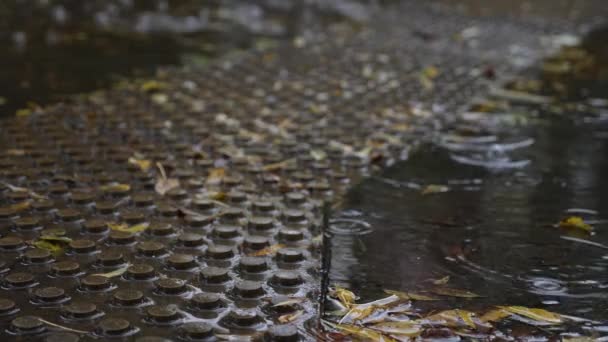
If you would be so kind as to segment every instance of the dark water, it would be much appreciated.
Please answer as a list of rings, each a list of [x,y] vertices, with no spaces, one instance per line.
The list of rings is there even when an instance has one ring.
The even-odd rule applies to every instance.
[[[545,308],[552,311],[602,321],[608,318],[604,310],[608,305],[608,166],[608,125],[600,123],[584,124],[582,116],[574,121],[549,117],[534,128],[515,129],[512,133],[534,139],[533,145],[513,153],[513,159],[530,161],[529,165],[520,169],[500,170],[464,165],[453,160],[447,150],[436,146],[427,146],[409,159],[362,183],[350,193],[346,210],[341,214],[337,224],[344,228],[343,218],[364,221],[372,227],[367,234],[336,233],[332,239],[331,282],[348,286],[365,301],[385,297],[383,290],[422,291],[432,285],[428,280],[450,276],[449,286],[472,291],[484,297],[470,300],[456,299],[433,305],[440,309],[461,308],[471,310],[482,310],[493,305],[520,305]],[[560,229],[552,226],[568,215],[578,215],[593,223],[595,235]],[[419,188],[429,184],[444,184],[450,188],[449,192],[423,195]]]

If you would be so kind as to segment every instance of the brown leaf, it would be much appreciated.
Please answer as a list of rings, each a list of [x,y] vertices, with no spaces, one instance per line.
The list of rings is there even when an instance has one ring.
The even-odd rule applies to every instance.
[[[267,247],[258,251],[248,254],[251,256],[263,256],[272,255],[276,254],[277,251],[285,247],[285,245],[281,244],[276,244]]]
[[[298,310],[292,313],[283,315],[278,317],[278,321],[283,324],[289,323],[292,322],[302,316],[304,312],[303,310]]]

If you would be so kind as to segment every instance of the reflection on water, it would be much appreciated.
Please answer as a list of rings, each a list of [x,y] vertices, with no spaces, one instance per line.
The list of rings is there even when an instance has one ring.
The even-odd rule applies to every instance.
[[[428,280],[451,276],[450,285],[480,294],[483,298],[471,300],[452,300],[434,305],[442,309],[457,307],[475,310],[503,304],[547,308],[553,311],[600,321],[606,319],[608,276],[608,180],[608,140],[601,134],[607,127],[580,124],[574,127],[571,122],[554,118],[547,126],[524,132],[533,143],[515,150],[531,163],[522,169],[491,169],[461,163],[453,158],[453,149],[448,146],[429,146],[376,177],[366,180],[350,193],[346,208],[361,214],[355,218],[371,225],[370,234],[336,235],[332,237],[332,259],[330,281],[347,286],[362,297],[361,302],[384,297],[383,289],[419,291],[429,287]],[[593,235],[560,229],[554,226],[561,219],[575,213],[596,227]],[[420,189],[429,184],[447,184],[449,192],[422,195]]]

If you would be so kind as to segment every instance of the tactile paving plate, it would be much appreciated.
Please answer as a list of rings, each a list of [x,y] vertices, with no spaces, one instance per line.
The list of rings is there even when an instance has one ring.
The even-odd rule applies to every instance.
[[[244,335],[280,341],[315,340],[307,327],[317,318],[320,293],[321,209],[325,201],[335,203],[356,180],[395,161],[451,119],[453,112],[484,92],[490,76],[517,72],[517,67],[507,63],[509,45],[516,42],[526,47],[527,58],[540,52],[533,37],[560,30],[553,26],[509,19],[482,20],[410,4],[404,8],[413,12],[408,23],[388,12],[375,28],[357,32],[316,32],[305,40],[269,51],[253,52],[215,64],[203,70],[175,69],[161,71],[154,81],[127,82],[113,89],[79,97],[68,104],[58,104],[1,122],[0,131],[0,320],[2,341],[21,337],[33,340],[64,341],[111,339],[206,341]],[[452,38],[473,24],[482,32],[474,46]],[[180,185],[161,195],[158,190],[162,176]]]

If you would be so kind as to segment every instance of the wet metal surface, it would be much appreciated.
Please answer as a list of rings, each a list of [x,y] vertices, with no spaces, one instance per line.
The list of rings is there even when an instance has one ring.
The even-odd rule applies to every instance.
[[[557,254],[550,267],[559,267],[567,259],[560,254],[566,248],[584,260],[596,258],[593,249],[577,249],[578,237],[566,236],[549,243],[544,226],[532,232],[526,224],[554,223],[559,212],[578,205],[591,210],[592,204],[574,202],[524,216],[509,202],[521,199],[537,186],[558,187],[560,177],[540,177],[554,166],[545,149],[531,150],[526,139],[534,139],[534,146],[553,148],[555,139],[571,138],[576,149],[578,135],[524,128],[479,134],[482,145],[486,135],[495,135],[497,148],[488,160],[477,152],[478,140],[463,145],[445,132],[484,122],[459,114],[474,98],[488,93],[497,79],[511,79],[550,52],[541,37],[578,29],[578,23],[479,18],[405,2],[412,19],[405,25],[395,11],[383,13],[375,26],[361,30],[340,26],[319,30],[272,48],[255,50],[200,68],[162,69],[151,79],[140,79],[43,108],[33,108],[3,120],[0,130],[0,257],[1,264],[0,319],[3,337],[59,340],[161,337],[188,341],[228,339],[251,335],[251,339],[315,340],[321,295],[322,208],[325,202],[340,204],[343,194],[365,177],[373,177],[354,189],[342,206],[352,208],[333,221],[332,267],[330,279],[351,284],[366,296],[374,296],[383,286],[398,288],[437,273],[472,274],[460,280],[464,286],[479,282],[511,283],[529,290],[518,295],[535,296],[531,286],[554,292],[553,284],[568,281],[546,273],[544,252]],[[489,215],[520,226],[500,234],[485,235],[481,225]],[[515,169],[520,161],[531,161],[536,168],[492,177],[486,169],[496,161]],[[479,248],[503,241],[517,242],[521,234],[527,234],[519,249],[505,248],[499,256]],[[419,198],[420,186],[444,182],[451,191]],[[498,261],[509,254],[526,266],[515,271]],[[580,135],[585,152],[596,153],[593,135]],[[416,207],[415,215],[392,221],[391,213],[407,214]],[[408,268],[408,275],[395,277],[395,264]],[[506,181],[514,191],[501,194],[484,188],[502,189]],[[368,193],[382,209],[367,209]],[[537,239],[557,248],[535,250]],[[444,233],[436,227],[438,219],[452,229]],[[489,299],[499,287],[484,286]],[[456,208],[431,201],[461,202]],[[544,293],[550,301],[570,297]],[[592,284],[582,284],[582,293],[591,293]],[[461,166],[462,159],[485,167]],[[440,146],[428,157],[428,143]],[[567,284],[563,293],[579,293]],[[601,262],[587,272],[601,272]],[[486,202],[502,205],[487,209]],[[398,210],[401,201],[412,204]]]

